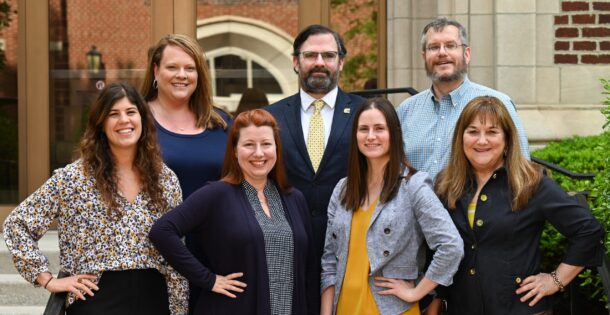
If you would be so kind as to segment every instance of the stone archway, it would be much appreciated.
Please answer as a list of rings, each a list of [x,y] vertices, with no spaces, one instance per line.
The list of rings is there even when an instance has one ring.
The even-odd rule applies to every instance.
[[[250,60],[257,63],[266,69],[274,77],[281,89],[281,94],[272,94],[268,96],[270,103],[292,94],[298,92],[298,79],[293,71],[292,52],[292,37],[284,31],[270,24],[257,20],[234,16],[220,16],[198,21],[197,26],[197,40],[206,53],[207,60],[212,60],[217,57],[228,54],[236,55],[245,60]],[[229,99],[217,96],[216,101],[230,110],[234,109],[238,100],[238,96],[233,96]]]

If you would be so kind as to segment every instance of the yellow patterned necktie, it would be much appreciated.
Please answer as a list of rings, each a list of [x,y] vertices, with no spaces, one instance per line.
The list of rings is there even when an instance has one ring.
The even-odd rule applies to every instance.
[[[321,110],[325,104],[323,100],[317,100],[313,102],[314,112],[311,118],[309,126],[309,132],[307,142],[307,147],[308,153],[314,169],[317,172],[320,163],[324,152],[324,142],[325,136],[323,119],[321,114]]]

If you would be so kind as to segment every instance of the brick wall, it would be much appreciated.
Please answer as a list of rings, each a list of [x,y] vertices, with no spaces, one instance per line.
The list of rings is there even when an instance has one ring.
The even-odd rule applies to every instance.
[[[5,41],[5,54],[6,60],[5,68],[0,71],[0,97],[17,97],[17,43],[18,15],[12,12],[10,25],[0,31],[0,38]],[[18,10],[17,4],[17,0],[8,0],[12,11]]]
[[[86,54],[94,44],[102,54],[102,60],[105,65],[106,69],[145,69],[147,58],[146,54],[151,40],[151,7],[144,1],[102,0],[89,0],[87,1],[67,1],[65,17],[67,21],[67,32],[69,63],[69,69],[86,69]],[[51,34],[62,32],[51,27]]]
[[[298,34],[298,0],[253,1],[230,1],[208,0],[199,0],[197,4],[197,19],[199,20],[218,16],[231,15],[250,18],[266,22],[283,30],[294,37]]]
[[[587,1],[562,1],[561,6],[561,14],[554,16],[555,32],[555,40],[554,47],[555,51],[554,60],[556,64],[610,64],[610,2],[605,2],[593,0]]]

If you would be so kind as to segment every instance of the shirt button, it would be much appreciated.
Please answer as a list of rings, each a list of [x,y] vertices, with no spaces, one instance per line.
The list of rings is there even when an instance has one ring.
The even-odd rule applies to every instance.
[[[476,244],[472,244],[471,247],[472,250],[475,250],[476,248]]]
[[[441,140],[441,138],[438,138],[435,140],[440,142]]]
[[[495,172],[492,176],[493,179],[496,179],[497,175]]]
[[[439,162],[435,160],[435,161],[432,162],[435,164],[437,164]]]
[[[385,257],[389,256],[389,251],[385,250],[383,253],[384,258]]]
[[[482,227],[484,223],[482,219],[478,219],[476,222],[476,224],[478,227]]]
[[[384,231],[385,234],[390,234],[391,230],[390,228],[385,228]]]
[[[486,194],[484,194],[480,196],[480,200],[484,202],[487,201],[488,198]]]
[[[473,276],[476,274],[476,270],[475,268],[471,268],[469,271],[469,273],[472,277]]]
[[[446,116],[441,116],[441,120],[442,118],[444,121],[445,117]]]
[[[520,277],[516,277],[515,281],[517,284],[521,284],[522,280]]]

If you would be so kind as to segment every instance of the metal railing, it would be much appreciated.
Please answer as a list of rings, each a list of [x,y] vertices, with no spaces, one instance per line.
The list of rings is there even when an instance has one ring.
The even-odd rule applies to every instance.
[[[411,95],[416,95],[414,94],[420,93],[417,90],[411,87],[404,87],[402,88],[397,88],[377,89],[373,89],[354,91],[350,92],[350,93],[362,96],[368,98],[375,97],[381,95],[387,94],[408,93]]]
[[[592,180],[597,174],[589,173],[575,173],[559,166],[535,157],[531,157],[531,160],[551,170],[576,180]],[[602,265],[597,267],[596,269],[599,275],[603,285],[605,295],[610,297],[610,260],[606,254],[604,253],[602,261]],[[570,294],[570,314],[580,314],[584,303],[581,299],[585,298],[577,291],[577,286],[572,284],[569,286]],[[581,205],[590,211],[590,210],[587,200],[588,192],[576,192],[575,197]],[[610,315],[610,302],[607,306]]]

